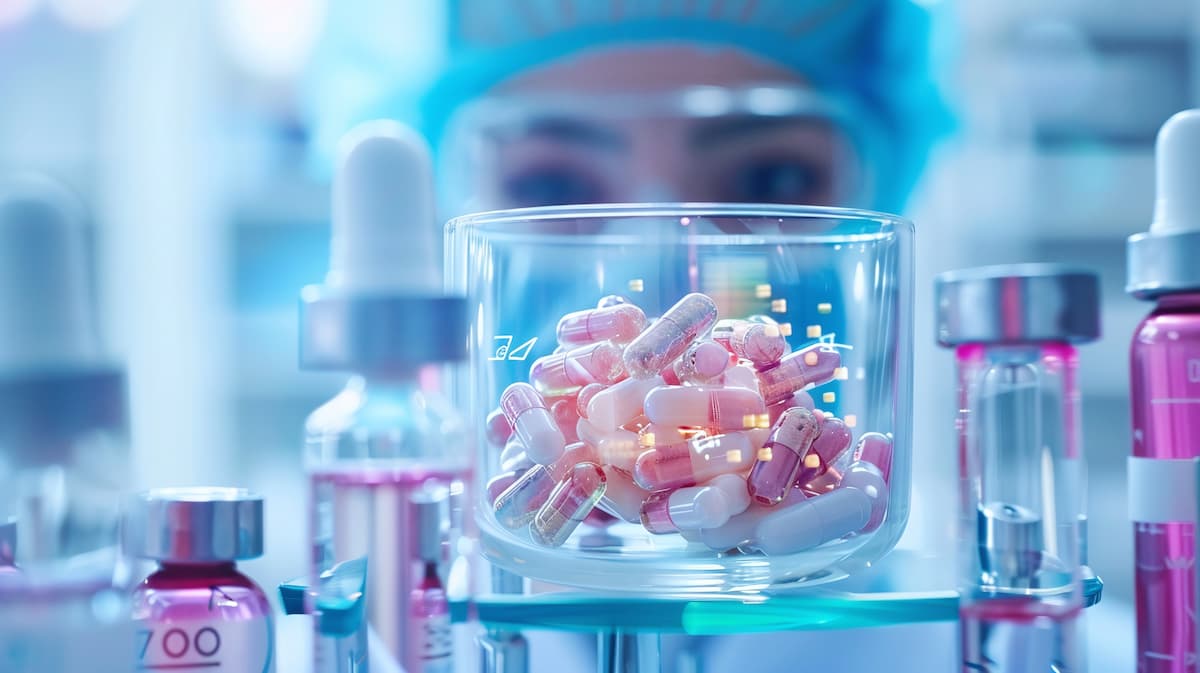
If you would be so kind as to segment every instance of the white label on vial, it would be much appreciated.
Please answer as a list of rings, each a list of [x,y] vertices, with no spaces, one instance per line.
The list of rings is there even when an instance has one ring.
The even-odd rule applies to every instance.
[[[419,673],[452,673],[453,669],[452,649],[453,645],[453,638],[449,614],[443,614],[418,620],[417,629],[420,639],[420,648],[418,652],[422,668]]]
[[[172,620],[168,622],[140,622],[137,626],[136,643],[139,671],[218,671],[222,673],[272,673],[274,669],[271,623],[267,616],[247,620],[229,621],[203,619],[191,620]]]

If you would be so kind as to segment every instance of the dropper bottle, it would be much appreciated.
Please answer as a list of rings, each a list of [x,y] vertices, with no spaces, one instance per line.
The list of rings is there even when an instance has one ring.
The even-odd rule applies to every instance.
[[[325,284],[305,287],[301,296],[301,367],[354,372],[344,389],[307,418],[305,463],[310,479],[310,519],[311,549],[310,587],[337,563],[368,557],[367,604],[369,627],[408,673],[424,671],[418,649],[409,637],[413,624],[409,600],[425,569],[419,555],[417,493],[436,486],[448,490],[452,501],[464,502],[463,492],[469,480],[470,449],[462,417],[438,389],[436,366],[465,359],[466,307],[463,299],[442,294],[431,162],[428,147],[412,130],[392,121],[373,121],[353,129],[342,141],[334,178],[331,259]],[[319,662],[317,670],[330,670]]]

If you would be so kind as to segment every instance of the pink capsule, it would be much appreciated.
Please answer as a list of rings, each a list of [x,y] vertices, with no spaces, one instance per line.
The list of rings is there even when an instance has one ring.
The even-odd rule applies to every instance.
[[[751,503],[745,511],[730,518],[728,522],[719,527],[701,530],[695,538],[714,551],[727,551],[738,547],[752,544],[756,540],[758,524],[769,514],[805,501],[807,496],[799,489],[793,488],[786,493],[782,502],[772,506]]]
[[[638,434],[622,428],[609,431],[598,429],[586,419],[580,419],[576,426],[578,435],[582,441],[593,447],[598,460],[601,464],[614,466],[627,471],[632,470],[637,457],[642,450]]]
[[[759,382],[758,373],[753,367],[743,364],[739,364],[728,369],[720,378],[721,384],[730,387],[759,391]]]
[[[658,491],[651,494],[645,501],[642,508],[641,518],[644,528],[654,534],[662,534],[675,532],[679,530],[698,530],[722,526],[730,517],[730,507],[720,489],[710,486],[681,488],[673,491]]]
[[[494,409],[487,417],[485,423],[485,433],[488,443],[495,448],[503,448],[512,434],[513,430],[511,425],[501,409]]]
[[[844,476],[854,460],[852,450],[844,450],[830,463],[824,473],[801,484],[799,476],[796,485],[801,487],[810,496],[828,492],[840,486]],[[815,449],[811,449],[805,460],[813,458]]]
[[[748,360],[758,366],[763,366],[778,362],[787,351],[788,345],[780,327],[776,324],[766,324],[734,319],[725,319],[717,322],[712,331],[712,338],[739,358]]]
[[[753,465],[758,451],[747,433],[734,432],[727,434],[696,438],[686,442],[659,446],[644,452],[638,457],[633,470],[634,479],[640,486],[649,490],[669,489],[690,486],[707,481],[721,474],[745,471]]]
[[[719,342],[708,340],[702,340],[691,344],[681,357],[670,366],[664,369],[664,380],[670,384],[665,372],[672,372],[677,383],[691,383],[695,384],[708,382],[718,378],[729,368],[737,363],[735,359]]]
[[[890,482],[890,478],[893,453],[893,443],[890,437],[881,433],[869,432],[862,435],[856,445],[853,454],[854,461],[867,461],[877,466],[883,476],[884,480]]]
[[[717,317],[717,308],[712,299],[700,293],[693,293],[685,296],[639,335],[626,347],[624,355],[626,369],[634,378],[647,378],[655,376],[669,363],[684,353],[689,344],[711,328]]]
[[[741,514],[750,506],[751,501],[746,480],[742,475],[733,473],[726,473],[713,478],[704,485],[719,489],[726,501],[730,516]]]
[[[598,507],[620,519],[633,523],[639,522],[643,503],[650,493],[636,484],[628,473],[609,465],[602,468],[606,478],[607,485],[603,496],[598,503]]]
[[[667,425],[699,427],[712,434],[748,429],[767,425],[766,409],[762,399],[756,392],[748,389],[707,386],[664,386],[653,389],[646,397],[644,404],[646,415],[652,422]]]
[[[820,424],[812,412],[802,407],[788,409],[780,417],[751,471],[748,479],[749,491],[755,502],[768,506],[781,502],[795,481],[803,460],[820,431]]]
[[[580,441],[575,428],[580,418],[577,410],[577,404],[574,399],[564,398],[555,401],[550,407],[550,412],[568,444]]]
[[[607,340],[617,343],[626,343],[634,339],[646,326],[646,316],[638,306],[626,303],[603,308],[591,309],[567,314],[560,319],[557,326],[557,336],[560,343],[567,344],[586,344]]]
[[[605,385],[597,383],[593,383],[585,386],[579,391],[576,397],[576,411],[579,417],[587,418],[587,407],[593,397],[601,391],[605,389]]]
[[[805,391],[798,391],[789,398],[768,407],[768,415],[771,423],[774,424],[783,412],[793,407],[803,407],[811,410],[815,410],[815,404],[810,394]]]
[[[826,383],[834,379],[837,368],[841,366],[841,359],[838,351],[824,344],[814,345],[786,356],[775,366],[760,370],[758,374],[760,392],[768,405],[776,404],[788,398],[795,392]]]
[[[530,536],[536,542],[546,546],[557,547],[562,545],[592,510],[603,495],[606,488],[606,477],[600,466],[594,463],[584,462],[574,466],[566,476],[553,490],[546,501],[537,511],[530,523]]]
[[[847,456],[843,463],[846,467],[852,460],[852,452],[848,451],[852,441],[852,434],[842,419],[827,415],[820,424],[820,432],[812,444],[811,448],[803,458],[802,465],[796,479],[797,485],[806,485],[827,473],[841,456]],[[841,473],[832,476],[835,483],[840,480]]]
[[[528,378],[537,390],[548,397],[562,397],[574,394],[584,386],[591,383],[610,384],[624,377],[621,349],[609,342],[600,342],[539,358],[532,364]]]
[[[763,517],[756,529],[753,547],[767,555],[788,554],[804,551],[863,529],[870,521],[872,506],[871,499],[862,491],[855,488],[840,488],[831,492],[815,496],[796,504],[770,513]]]
[[[493,500],[493,507],[497,520],[505,527],[513,529],[526,525],[545,502],[556,485],[576,464],[595,461],[594,450],[585,444],[577,443],[566,449],[561,457],[551,465],[536,465],[525,472]]]
[[[643,415],[644,400],[649,392],[663,383],[661,378],[653,377],[646,379],[626,379],[595,394],[588,404],[586,418],[597,427],[603,430],[614,430]]]
[[[561,456],[566,445],[566,440],[546,406],[544,399],[531,385],[521,382],[516,382],[507,387],[500,397],[500,406],[518,438],[525,447],[528,457],[540,464],[549,464]]]
[[[881,524],[885,517],[888,506],[889,494],[889,487],[886,479],[880,468],[873,463],[865,460],[861,460],[852,463],[845,473],[840,485],[841,489],[856,489],[862,491],[870,500],[871,505],[869,520],[861,530],[866,533],[876,530]]]

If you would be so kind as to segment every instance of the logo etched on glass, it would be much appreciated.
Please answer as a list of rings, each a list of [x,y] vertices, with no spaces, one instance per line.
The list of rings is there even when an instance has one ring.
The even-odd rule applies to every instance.
[[[488,358],[491,361],[501,361],[505,360],[522,361],[526,360],[538,339],[537,336],[520,344],[515,348],[511,347],[515,337],[508,335],[498,335],[493,337],[494,341],[499,343],[494,354]]]

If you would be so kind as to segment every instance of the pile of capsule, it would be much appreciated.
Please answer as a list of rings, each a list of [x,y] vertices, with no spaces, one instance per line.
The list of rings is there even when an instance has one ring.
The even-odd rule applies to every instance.
[[[486,490],[498,523],[512,530],[527,529],[532,540],[546,546],[561,546],[584,520],[600,525],[614,518],[641,524],[652,534],[675,533],[713,550],[789,554],[878,527],[886,514],[892,453],[890,436],[864,432],[855,444],[846,421],[815,409],[807,390],[828,383],[844,372],[838,348],[823,341],[791,353],[781,327],[767,316],[719,320],[714,300],[702,293],[687,294],[656,320],[648,322],[642,309],[617,295],[603,298],[597,308],[567,314],[557,323],[559,350],[532,363],[528,382],[510,384],[487,420],[488,442],[499,449],[502,473],[489,482]]]

